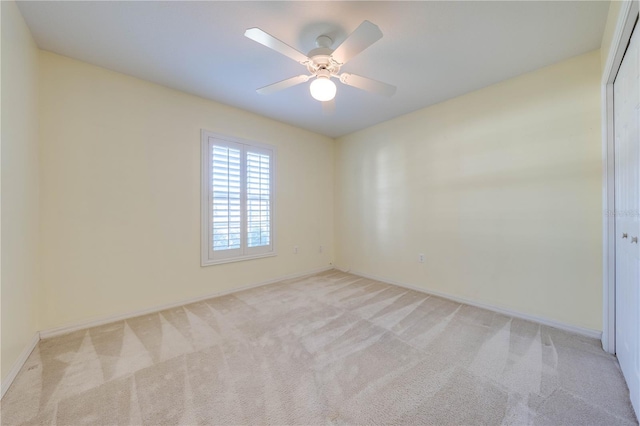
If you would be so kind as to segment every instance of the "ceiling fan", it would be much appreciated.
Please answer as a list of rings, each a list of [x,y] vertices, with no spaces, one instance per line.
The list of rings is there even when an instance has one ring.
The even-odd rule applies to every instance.
[[[336,78],[343,84],[390,97],[397,91],[395,86],[357,75],[348,73],[340,73],[340,68],[352,58],[380,39],[383,35],[378,26],[366,20],[334,50],[330,49],[334,41],[324,34],[316,38],[316,44],[317,48],[310,51],[307,56],[273,36],[258,28],[246,29],[245,36],[292,59],[306,67],[309,73],[300,75],[257,89],[257,93],[267,95],[314,79],[310,85],[310,91],[313,98],[324,103],[334,99],[336,92],[336,85],[331,79]]]

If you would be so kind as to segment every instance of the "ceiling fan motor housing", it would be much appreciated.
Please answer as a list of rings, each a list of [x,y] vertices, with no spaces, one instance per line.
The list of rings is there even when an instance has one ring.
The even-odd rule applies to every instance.
[[[310,60],[307,64],[308,71],[317,76],[321,76],[329,78],[338,74],[341,64],[337,63],[332,57],[333,50],[330,48],[334,41],[329,37],[325,35],[322,35],[316,38],[316,44],[317,48],[310,51],[308,55]]]
[[[331,50],[326,48],[319,48],[309,52],[309,57],[310,61],[307,65],[309,72],[318,76],[321,71],[325,71],[328,73],[328,77],[337,76],[340,70],[340,64],[333,60],[331,56]]]

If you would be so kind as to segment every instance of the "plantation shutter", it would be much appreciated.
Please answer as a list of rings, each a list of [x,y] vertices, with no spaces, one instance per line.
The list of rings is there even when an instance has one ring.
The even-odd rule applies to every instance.
[[[215,140],[211,144],[211,166],[210,170],[211,188],[211,241],[210,248],[213,252],[213,258],[224,258],[241,255],[242,249],[242,146],[231,142]]]
[[[247,147],[246,158],[246,196],[247,232],[247,253],[253,253],[262,252],[271,250],[272,231],[271,228],[271,200],[272,194],[271,189],[272,185],[271,178],[272,167],[271,163],[272,155],[270,150],[253,147]]]
[[[260,257],[273,253],[273,191],[274,151],[267,146],[246,144],[221,137],[213,136],[207,138],[207,161],[204,165],[208,190],[205,222],[207,237],[203,242],[203,264],[222,262],[245,258]]]

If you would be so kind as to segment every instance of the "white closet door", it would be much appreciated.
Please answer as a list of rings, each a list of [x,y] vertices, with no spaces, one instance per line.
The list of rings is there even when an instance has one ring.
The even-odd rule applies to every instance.
[[[636,28],[614,83],[615,176],[616,236],[616,354],[630,391],[630,397],[636,413],[640,413],[640,244],[638,240],[640,236],[640,65],[640,30]]]

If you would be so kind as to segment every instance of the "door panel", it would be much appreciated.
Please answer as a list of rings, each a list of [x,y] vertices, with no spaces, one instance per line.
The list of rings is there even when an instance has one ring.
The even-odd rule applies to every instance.
[[[629,388],[631,400],[636,412],[640,414],[640,241],[640,161],[640,31],[636,28],[614,83],[615,176],[616,236],[616,353]]]

